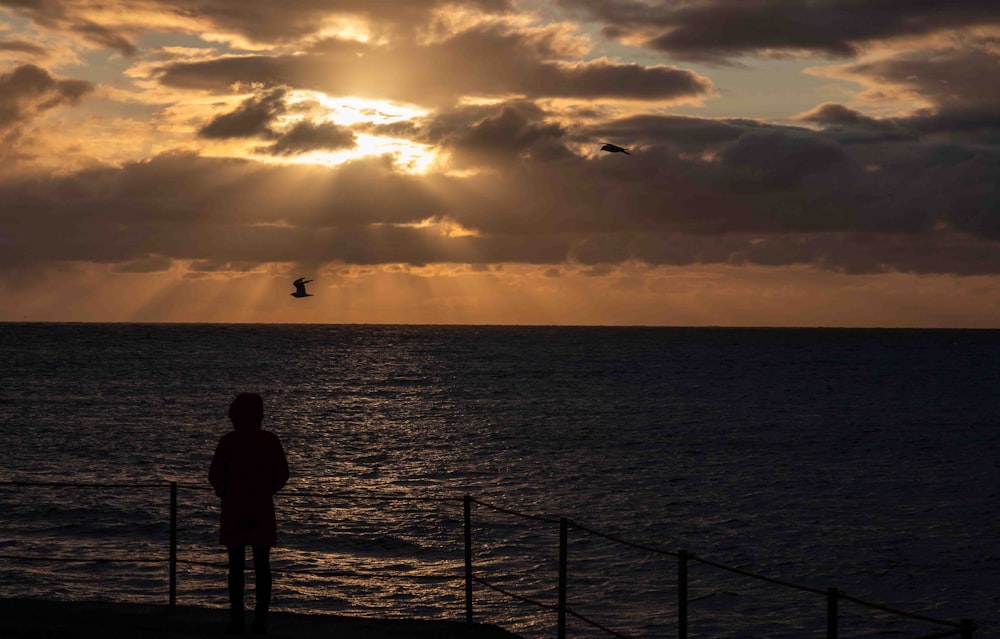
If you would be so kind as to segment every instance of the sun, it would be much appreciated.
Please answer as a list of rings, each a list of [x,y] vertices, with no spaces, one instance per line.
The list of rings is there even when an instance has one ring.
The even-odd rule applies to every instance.
[[[320,123],[331,123],[344,127],[350,127],[355,130],[355,145],[350,149],[323,151],[313,151],[289,157],[267,159],[284,163],[308,164],[334,166],[353,160],[373,156],[391,156],[397,169],[404,172],[420,174],[427,173],[436,162],[437,156],[433,146],[396,135],[377,133],[378,127],[389,125],[404,125],[427,115],[427,111],[414,105],[382,100],[353,97],[334,97],[313,91],[294,91],[288,97],[289,113],[279,119],[278,124],[283,127],[290,127],[305,119]]]
[[[340,151],[315,151],[299,155],[290,161],[297,163],[336,166],[352,160],[370,156],[391,156],[395,167],[402,172],[417,174],[426,174],[436,162],[436,154],[432,147],[404,139],[358,134],[356,138],[356,145],[352,149]]]

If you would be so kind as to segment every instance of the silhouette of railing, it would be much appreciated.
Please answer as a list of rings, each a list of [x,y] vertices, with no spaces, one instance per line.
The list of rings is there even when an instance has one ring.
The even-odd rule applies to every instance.
[[[839,602],[844,601],[896,616],[939,626],[946,629],[919,639],[934,639],[957,636],[963,639],[972,639],[976,626],[971,620],[949,621],[900,610],[850,596],[836,588],[819,589],[761,575],[696,556],[684,550],[672,551],[633,542],[591,528],[568,519],[539,516],[508,509],[466,495],[462,497],[424,497],[344,493],[282,492],[282,498],[303,498],[327,500],[463,503],[465,618],[471,624],[474,620],[474,583],[504,596],[557,614],[557,639],[566,639],[566,616],[571,616],[609,635],[623,639],[630,639],[627,635],[617,632],[569,607],[568,602],[568,533],[572,529],[654,555],[674,557],[677,561],[677,590],[676,621],[678,639],[687,639],[689,627],[689,587],[688,568],[693,563],[705,565],[755,580],[824,597],[826,601],[826,639],[837,639],[839,630]],[[472,505],[513,516],[559,527],[557,603],[546,603],[511,591],[476,575],[473,564]],[[168,605],[172,607],[177,604],[177,568],[179,563],[223,568],[227,564],[179,559],[177,552],[178,514],[178,482],[150,482],[133,483],[0,481],[0,486],[25,488],[38,487],[115,490],[158,489],[169,488],[169,536],[167,558],[102,557],[90,558],[58,556],[24,556],[6,553],[0,555],[1,560],[69,562],[168,563]],[[212,490],[203,486],[184,485],[185,490],[198,491]],[[281,570],[276,572],[311,572],[292,570]]]

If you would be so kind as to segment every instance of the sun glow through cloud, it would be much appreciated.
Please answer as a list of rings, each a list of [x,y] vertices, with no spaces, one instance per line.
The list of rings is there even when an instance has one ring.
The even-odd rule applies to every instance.
[[[315,91],[296,91],[289,94],[287,102],[292,113],[279,119],[288,129],[310,117],[322,122],[350,128],[355,131],[354,145],[350,148],[334,150],[314,150],[291,157],[262,159],[284,163],[311,164],[335,166],[357,159],[374,156],[390,156],[396,168],[404,173],[417,174],[427,173],[438,159],[433,147],[404,138],[363,132],[373,127],[409,122],[427,115],[427,111],[416,106],[384,100],[349,97],[334,97]]]
[[[792,324],[1000,326],[1000,128],[997,124],[1000,12],[980,0],[906,4],[886,13],[877,0],[850,2],[560,0],[556,2],[342,2],[242,3],[235,12],[222,0],[205,0],[181,9],[166,0],[25,2],[0,0],[0,288],[3,318],[275,321]],[[288,281],[306,273],[318,279],[311,303],[286,306]],[[605,142],[630,150],[630,156],[602,151]]]
[[[356,145],[350,149],[338,151],[312,151],[289,158],[260,157],[265,161],[286,163],[323,165],[333,167],[350,161],[372,156],[391,156],[395,168],[403,173],[420,174],[427,173],[436,163],[436,155],[431,147],[407,140],[362,134],[357,134]]]
[[[353,97],[333,97],[317,92],[296,91],[290,95],[289,102],[293,106],[298,103],[315,101],[327,110],[329,119],[341,125],[372,124],[389,124],[412,120],[419,117],[427,115],[428,111],[417,106],[376,99]]]

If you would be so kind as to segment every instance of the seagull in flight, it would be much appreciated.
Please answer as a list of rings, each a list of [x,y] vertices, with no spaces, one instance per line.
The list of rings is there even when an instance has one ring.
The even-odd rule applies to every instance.
[[[303,278],[299,278],[292,283],[296,289],[294,293],[290,293],[290,295],[297,298],[301,298],[309,296],[312,296],[312,294],[307,293],[305,288],[305,284],[310,282],[313,280],[306,280]]]
[[[602,151],[605,151],[615,153],[621,152],[627,155],[631,155],[631,153],[625,149],[619,146],[609,143],[605,143],[601,148]]]

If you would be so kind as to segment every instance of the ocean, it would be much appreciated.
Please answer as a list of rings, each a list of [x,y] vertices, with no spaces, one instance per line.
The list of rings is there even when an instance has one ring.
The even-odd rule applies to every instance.
[[[275,609],[385,617],[465,618],[462,495],[481,501],[472,508],[474,574],[512,596],[475,582],[474,617],[532,638],[555,636],[560,517],[569,519],[567,605],[575,612],[625,637],[676,636],[677,564],[677,551],[770,578],[950,621],[971,617],[979,626],[976,637],[1000,637],[1000,331],[955,330],[104,324],[0,323],[0,540],[0,596],[162,602],[167,600],[169,481],[178,482],[178,602],[192,605],[225,606],[225,550],[217,545],[218,503],[207,486],[207,469],[216,441],[230,428],[225,411],[236,392],[256,391],[265,398],[265,427],[281,437],[293,475],[278,503],[279,546],[273,553]],[[826,599],[816,593],[761,581],[695,561],[689,563],[689,637],[825,637]],[[924,637],[943,628],[843,599],[838,609],[842,636]],[[570,637],[613,636],[570,614]],[[33,482],[108,484],[112,487],[24,485]]]

